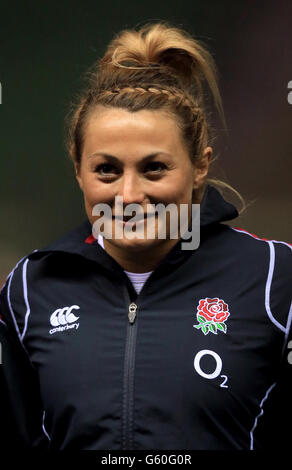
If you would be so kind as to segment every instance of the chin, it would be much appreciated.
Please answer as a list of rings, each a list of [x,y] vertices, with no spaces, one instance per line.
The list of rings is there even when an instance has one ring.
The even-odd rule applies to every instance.
[[[150,239],[146,239],[132,238],[134,239],[122,238],[124,239],[119,239],[117,240],[113,239],[112,241],[115,245],[128,250],[135,251],[143,251],[152,247],[156,246],[160,242],[164,240]]]
[[[130,252],[138,252],[136,253],[147,251],[149,252],[152,248],[159,246],[166,242],[168,240],[162,239],[142,239],[137,238],[129,239],[124,237],[123,239],[108,239],[108,243],[110,243],[114,246],[118,248],[126,250]]]

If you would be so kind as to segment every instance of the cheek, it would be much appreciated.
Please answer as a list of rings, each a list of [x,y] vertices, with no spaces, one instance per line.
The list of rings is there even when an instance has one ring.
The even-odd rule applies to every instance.
[[[84,198],[87,206],[91,207],[98,203],[111,203],[114,196],[113,190],[112,190],[110,185],[100,183],[96,178],[94,174],[84,178],[83,183],[83,188]]]
[[[165,185],[161,185],[159,193],[160,198],[170,203],[172,202],[177,203],[189,203],[191,200],[193,187],[192,180],[184,176],[180,178],[175,178],[170,182],[169,180]]]
[[[94,183],[85,185],[83,193],[84,195],[84,202],[85,208],[88,218],[92,224],[103,215],[101,213],[98,215],[97,214],[93,215],[93,208],[98,204],[108,204],[108,206],[112,207],[112,203],[115,196],[112,196],[112,192],[107,185],[102,185]]]

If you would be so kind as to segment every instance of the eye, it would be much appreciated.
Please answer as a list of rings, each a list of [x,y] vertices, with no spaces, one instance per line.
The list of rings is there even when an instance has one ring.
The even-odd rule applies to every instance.
[[[95,172],[100,174],[102,176],[106,176],[111,175],[116,171],[111,171],[116,168],[111,164],[108,163],[104,163],[99,165],[95,168]]]
[[[157,173],[162,171],[166,169],[166,165],[164,163],[157,161],[156,161],[149,163],[146,167],[148,170],[150,167],[150,172]]]

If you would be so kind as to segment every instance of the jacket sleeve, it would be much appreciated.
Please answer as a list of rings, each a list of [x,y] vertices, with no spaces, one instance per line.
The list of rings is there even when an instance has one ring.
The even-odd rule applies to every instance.
[[[274,318],[282,328],[282,348],[277,380],[274,387],[264,401],[261,414],[258,419],[258,435],[262,435],[262,440],[265,450],[273,450],[282,451],[291,448],[292,405],[292,246],[286,243],[278,242],[273,244],[272,252],[273,269],[271,269],[272,279],[270,291],[269,305]]]
[[[23,448],[30,449],[47,450],[49,441],[42,428],[42,419],[43,413],[37,373],[23,345],[16,320],[13,302],[16,298],[17,307],[24,300],[19,297],[22,286],[17,285],[21,278],[16,276],[17,282],[11,282],[15,274],[14,269],[8,277],[0,293],[0,408],[0,450]]]
[[[291,434],[292,412],[292,334],[290,330],[288,346],[290,342],[290,350],[286,347],[283,357],[278,380],[268,397],[263,405],[262,414],[258,417],[259,425],[257,431],[257,435],[259,436],[262,443],[260,450],[285,451],[291,448]]]

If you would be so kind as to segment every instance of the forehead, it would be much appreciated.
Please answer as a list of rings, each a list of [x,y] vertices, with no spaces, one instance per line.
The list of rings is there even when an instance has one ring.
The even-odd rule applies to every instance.
[[[186,151],[183,141],[181,137],[181,133],[174,116],[163,110],[142,110],[135,112],[131,112],[125,109],[119,108],[108,108],[100,106],[93,111],[88,118],[84,131],[84,144],[83,153],[87,154],[91,152],[111,150],[122,150],[137,149],[141,147],[150,151],[164,151],[172,153]]]

